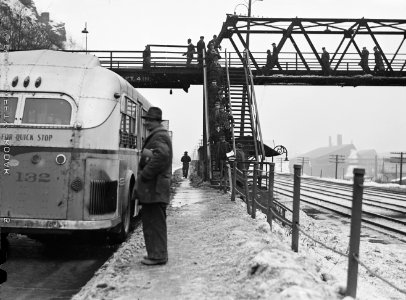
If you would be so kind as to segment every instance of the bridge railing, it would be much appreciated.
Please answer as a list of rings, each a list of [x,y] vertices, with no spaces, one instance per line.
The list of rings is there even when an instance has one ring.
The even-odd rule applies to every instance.
[[[339,64],[342,53],[338,53],[334,58],[330,60],[331,68],[335,69],[338,63],[337,71],[358,71],[362,72],[362,68],[359,64],[360,60],[359,54],[355,52],[347,52]],[[279,52],[279,63],[283,71],[307,71],[306,66],[297,52]],[[393,71],[406,71],[406,54],[400,54],[390,53],[385,55],[391,64]],[[320,63],[315,56],[313,52],[302,52],[302,55],[306,63],[311,71],[321,71],[322,69]],[[251,52],[257,63],[260,68],[264,67],[266,64],[266,52]],[[244,67],[239,57],[236,52],[229,52],[230,65],[233,67]],[[369,56],[369,65],[372,71],[375,65],[373,53]],[[273,70],[278,70],[275,66]]]
[[[174,68],[197,67],[197,54],[195,54],[190,66],[186,66],[186,58],[185,54],[187,45],[149,45],[151,49],[151,57],[150,68]],[[82,50],[78,51],[72,50],[70,52],[78,52],[91,54],[97,56],[100,60],[102,66],[110,69],[143,68],[143,51],[102,50],[88,51]],[[309,71],[297,52],[279,52],[279,63],[283,72],[295,71],[308,72],[321,71],[322,67],[313,52],[302,52],[303,58],[309,69]],[[334,70],[339,62],[339,64],[336,70],[342,72],[362,72],[361,66],[359,66],[360,58],[359,54],[355,52],[347,52],[341,60],[342,53],[338,53],[331,60],[331,68]],[[386,56],[394,72],[406,72],[406,53],[386,53]],[[236,52],[227,52],[230,67],[242,68],[243,64]],[[260,70],[266,63],[266,52],[251,52]],[[373,53],[371,53],[369,59],[369,65],[372,71],[375,65]],[[221,53],[220,64],[224,66],[226,53]],[[280,71],[274,66],[274,71]]]

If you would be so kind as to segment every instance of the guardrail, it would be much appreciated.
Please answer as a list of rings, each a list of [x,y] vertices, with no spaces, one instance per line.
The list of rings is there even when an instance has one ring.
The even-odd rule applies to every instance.
[[[112,69],[123,68],[144,68],[143,51],[102,50],[63,50],[69,52],[88,53],[99,57],[102,66]],[[160,68],[164,67],[179,68],[186,68],[186,56],[182,55],[186,52],[187,45],[149,45],[151,50],[150,57],[150,68]],[[318,60],[312,52],[303,52],[302,55],[308,67],[304,64],[297,52],[279,52],[279,63],[282,67],[282,71],[274,70],[274,72],[285,72],[294,71],[307,72],[322,71],[322,68]],[[359,65],[360,57],[358,53],[347,52],[344,59],[335,58],[331,60],[331,67],[333,71],[338,63],[337,71],[342,72],[358,72],[362,73],[362,69]],[[406,54],[398,53],[395,57],[395,53],[388,53],[387,57],[391,62],[391,66],[394,72],[406,72]],[[224,66],[224,60],[227,54],[230,67],[242,68],[243,64],[236,52],[221,53],[220,63]],[[266,52],[251,52],[257,63],[260,69],[266,65]],[[372,71],[375,64],[373,58],[369,58],[369,65]],[[195,55],[191,67],[197,67],[197,59]],[[338,53],[338,58],[343,53]]]
[[[276,220],[282,223],[282,225],[291,227],[292,233],[291,247],[293,251],[299,252],[299,232],[318,244],[340,255],[348,258],[348,266],[346,296],[356,297],[358,274],[358,265],[363,266],[369,273],[378,278],[393,288],[406,295],[406,289],[397,286],[373,271],[364,263],[360,260],[359,255],[363,193],[364,185],[363,187],[365,170],[363,169],[354,169],[352,210],[350,234],[349,254],[343,253],[314,238],[301,227],[299,218],[300,206],[301,172],[301,165],[294,165],[293,206],[292,210],[275,200],[273,196],[275,163],[246,161],[248,162],[242,162],[230,161],[230,168],[235,169],[235,172],[230,172],[237,175],[230,182],[230,188],[233,194],[239,194],[247,206],[247,212],[252,218],[256,218],[256,211],[259,207],[267,216],[267,220],[272,230],[272,221]],[[246,163],[243,170],[238,169],[237,164]],[[231,200],[235,200],[232,196]]]

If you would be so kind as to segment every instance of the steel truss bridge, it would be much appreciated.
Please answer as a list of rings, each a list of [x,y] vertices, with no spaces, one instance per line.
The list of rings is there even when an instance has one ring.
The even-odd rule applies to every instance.
[[[406,86],[406,20],[384,19],[284,18],[262,18],[228,15],[217,38],[218,45],[228,38],[234,51],[221,53],[220,63],[224,70],[222,79],[225,98],[234,120],[231,126],[232,136],[228,142],[232,143],[234,152],[236,154],[236,141],[242,144],[251,161],[262,162],[267,157],[285,153],[287,158],[287,149],[281,145],[272,149],[263,142],[254,89],[255,85],[318,85],[341,86]],[[151,50],[150,66],[143,65],[143,51],[88,51],[99,57],[101,64],[122,76],[136,88],[182,88],[187,92],[190,85],[204,85],[204,124],[202,153],[204,164],[204,179],[214,179],[218,171],[211,157],[217,143],[213,141],[211,113],[215,99],[206,92],[213,87],[209,65],[198,66],[196,60],[190,65],[186,66],[186,45],[149,45]],[[372,71],[375,65],[373,47],[379,49],[385,69],[378,72],[364,73],[360,65],[361,49],[364,45],[371,53],[368,64]],[[271,70],[263,68],[266,64],[266,50],[271,48],[272,41],[276,44],[280,67]],[[331,70],[327,76],[323,71],[321,55],[323,45],[329,50]],[[256,38],[255,47],[261,46],[261,52],[253,47]],[[251,41],[248,45],[248,33]]]
[[[250,34],[251,42],[259,38],[264,41],[262,52],[250,48],[249,54],[255,85],[327,85],[350,86],[406,86],[406,20],[384,19],[287,18],[262,18],[228,15],[218,36],[219,43],[228,38],[233,47],[234,52],[223,53],[220,62],[223,66],[225,57],[228,56],[229,68],[243,71],[244,49],[249,49],[244,35]],[[187,45],[151,45],[151,67],[147,69],[143,68],[142,51],[88,51],[100,58],[102,65],[113,70],[128,80],[135,88],[183,88],[186,92],[190,85],[203,85],[203,76],[195,61],[190,67],[186,67],[186,58],[183,54]],[[382,56],[386,70],[379,74],[364,75],[359,65],[361,48],[367,44],[370,52],[369,65],[372,71],[375,66],[372,47],[377,46]],[[262,70],[266,62],[266,50],[271,48],[271,42],[276,42],[281,70],[275,68],[264,75]],[[329,76],[323,76],[321,58],[321,46],[331,47],[335,44],[334,49],[329,49],[332,72]]]

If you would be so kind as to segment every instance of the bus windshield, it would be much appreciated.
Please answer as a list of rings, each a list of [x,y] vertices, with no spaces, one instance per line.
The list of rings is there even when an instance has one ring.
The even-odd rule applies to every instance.
[[[0,97],[0,123],[14,123],[15,119],[16,110],[17,106],[17,102],[18,98],[14,97]]]
[[[69,102],[65,100],[60,99],[44,98],[26,98],[25,101],[22,123],[29,124],[47,124],[66,125],[70,124],[72,108]]]

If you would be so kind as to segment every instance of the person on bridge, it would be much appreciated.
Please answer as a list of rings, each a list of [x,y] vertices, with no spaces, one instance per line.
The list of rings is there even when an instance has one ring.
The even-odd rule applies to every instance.
[[[188,153],[189,152],[185,151],[183,157],[182,156],[181,161],[183,164],[182,169],[183,173],[183,177],[186,178],[187,178],[188,174],[189,166],[190,161],[191,163],[191,159],[189,155],[188,157]]]
[[[214,49],[214,45],[212,44],[210,44],[206,53],[206,63],[208,66],[214,61],[214,57],[217,57],[219,59],[221,58],[218,52]]]
[[[221,46],[218,42],[217,39],[217,35],[213,35],[213,39],[209,41],[208,46],[207,44],[208,49],[210,49],[210,45],[213,45],[213,47],[217,53],[218,55],[219,53],[219,48],[221,51]]]
[[[200,36],[200,40],[198,41],[196,46],[197,50],[197,55],[198,65],[201,67],[203,64],[203,52],[205,49],[205,47],[204,36]]]
[[[150,68],[151,62],[151,54],[150,45],[146,45],[144,50],[143,53],[143,68],[147,69]]]
[[[322,51],[321,59],[322,67],[324,75],[329,76],[331,72],[330,61],[330,56],[325,47],[322,47],[323,53]]]
[[[266,62],[262,69],[264,75],[268,75],[268,71],[271,69],[272,61],[272,54],[270,50],[269,49],[265,52],[267,53]]]
[[[195,52],[195,47],[192,43],[190,37],[187,42],[188,42],[187,51],[182,55],[186,55],[187,58],[186,65],[188,68],[191,64],[192,59],[193,61],[194,54],[196,51]]]
[[[172,173],[172,158],[173,152],[171,139],[167,131],[162,124],[162,112],[160,108],[156,107],[151,107],[145,116],[141,117],[145,119],[145,126],[150,132],[142,148],[142,153],[139,166],[136,191],[142,208],[141,218],[143,227],[143,231],[147,255],[140,263],[147,265],[153,265],[166,264],[168,259],[167,241],[166,209],[169,202],[171,177]]]
[[[370,73],[370,69],[368,64],[369,56],[369,51],[365,48],[367,47],[363,47],[363,50],[361,52],[361,62],[360,60],[359,64],[363,70],[364,74],[368,74]]]
[[[377,46],[374,46],[373,51],[374,49],[375,65],[374,70],[375,74],[377,74],[385,71],[385,67],[383,61],[382,56]]]
[[[282,69],[279,63],[279,57],[278,59],[279,52],[275,43],[272,43],[273,50],[272,54],[272,58],[270,66],[271,71],[276,65],[278,69],[282,71]]]

